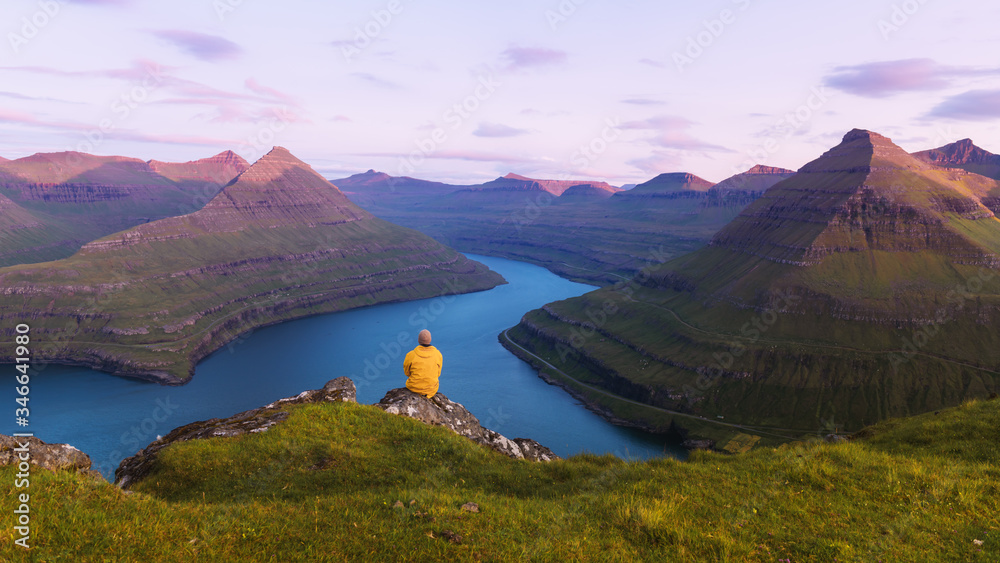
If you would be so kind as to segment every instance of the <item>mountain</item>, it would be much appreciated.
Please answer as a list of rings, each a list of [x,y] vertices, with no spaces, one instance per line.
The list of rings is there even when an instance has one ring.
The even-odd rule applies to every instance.
[[[685,195],[694,195],[688,192],[707,192],[714,184],[697,176],[687,173],[664,173],[627,191],[620,192],[616,197],[675,197]]]
[[[39,237],[16,237],[8,230],[0,230],[0,246],[6,250],[0,257],[0,266],[53,260],[68,257],[88,241],[140,224],[165,217],[183,214],[196,210],[217,194],[219,190],[247,167],[247,162],[230,151],[211,158],[187,163],[175,164],[121,157],[104,157],[75,152],[45,153],[0,163],[0,193],[34,215],[41,224]]]
[[[818,431],[831,423],[850,431],[891,416],[907,416],[982,397],[1000,389],[1000,334],[991,328],[1000,324],[1000,221],[985,203],[1000,193],[1000,182],[962,171],[942,169],[917,159],[877,133],[854,129],[837,145],[790,177],[775,184],[714,236],[708,246],[662,264],[649,264],[635,279],[529,313],[509,334],[513,351],[536,363],[543,360],[562,371],[550,376],[622,419],[663,430],[670,428],[716,439],[730,431],[708,422],[720,419],[756,432],[791,436]],[[594,388],[635,402],[625,403]],[[634,403],[654,406],[645,411]]]
[[[578,184],[569,187],[560,194],[556,202],[560,204],[571,203],[578,203],[597,200],[605,200],[613,196],[617,192],[594,184]]]
[[[923,161],[940,166],[958,168],[995,179],[1000,180],[1000,156],[987,151],[973,144],[972,139],[965,139],[934,149],[913,153],[915,157]]]
[[[756,165],[747,171],[730,177],[711,187],[708,191],[725,192],[737,191],[750,192],[764,192],[778,182],[794,175],[795,171],[781,168]]]
[[[212,157],[204,159],[182,163],[170,163],[151,160],[146,162],[152,171],[176,183],[190,183],[197,182],[224,185],[246,170],[250,165],[246,160],[231,151],[227,150]]]
[[[89,365],[104,371],[172,383],[186,382],[199,360],[247,330],[293,318],[375,304],[481,290],[504,282],[497,274],[418,233],[380,220],[350,202],[339,190],[283,148],[277,147],[248,168],[199,210],[186,215],[153,221],[85,244],[72,258],[43,264],[0,268],[0,319],[7,325],[30,314],[36,360]]]
[[[330,181],[346,194],[371,195],[423,196],[447,194],[466,187],[408,177],[395,177],[371,169],[364,173],[356,174],[346,178],[332,180]]]
[[[577,188],[601,191],[610,195],[621,190],[604,182],[589,182],[573,180],[544,180],[534,179],[512,173],[503,177],[483,185],[484,190],[488,186],[495,186],[499,188],[520,186],[526,189],[530,189],[537,185],[542,189],[556,196],[560,196],[570,189]]]

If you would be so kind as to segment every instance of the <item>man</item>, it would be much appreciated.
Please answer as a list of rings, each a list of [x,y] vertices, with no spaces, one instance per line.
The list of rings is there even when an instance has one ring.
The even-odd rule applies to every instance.
[[[443,360],[443,356],[435,347],[431,346],[431,333],[427,330],[422,330],[418,335],[418,346],[406,355],[404,361],[404,372],[407,377],[406,386],[412,392],[431,398],[437,393],[439,386],[439,381]]]

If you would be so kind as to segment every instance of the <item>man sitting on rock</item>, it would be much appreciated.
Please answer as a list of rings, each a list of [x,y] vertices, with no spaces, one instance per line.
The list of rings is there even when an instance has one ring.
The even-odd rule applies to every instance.
[[[431,346],[431,333],[425,329],[418,334],[418,341],[419,345],[406,355],[404,361],[404,372],[407,377],[406,386],[412,392],[431,398],[437,393],[439,386],[439,381],[443,360],[443,356],[435,347]]]

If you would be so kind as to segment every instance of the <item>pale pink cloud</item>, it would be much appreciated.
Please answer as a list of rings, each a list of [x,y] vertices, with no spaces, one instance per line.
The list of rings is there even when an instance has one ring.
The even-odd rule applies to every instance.
[[[294,103],[294,97],[288,94],[273,88],[260,84],[255,78],[248,78],[245,82],[245,86],[251,91],[260,96],[287,103]]]
[[[824,79],[824,85],[855,95],[873,98],[881,98],[907,92],[921,92],[942,90],[954,85],[957,79],[1000,75],[1000,69],[963,66],[943,65],[927,57],[901,60],[875,62],[856,65],[836,67],[833,73]]]
[[[973,121],[994,120],[1000,118],[1000,90],[972,90],[946,99],[930,111],[927,118],[942,118]]]

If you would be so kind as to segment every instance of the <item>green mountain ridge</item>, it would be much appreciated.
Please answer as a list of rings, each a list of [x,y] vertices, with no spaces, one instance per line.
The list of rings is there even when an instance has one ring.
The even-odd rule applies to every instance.
[[[189,379],[197,361],[247,330],[293,318],[375,304],[487,289],[504,282],[497,274],[418,233],[377,219],[350,202],[340,191],[280,146],[251,166],[199,210],[186,215],[153,221],[88,243],[73,257],[54,262],[0,268],[0,316],[6,327],[0,339],[13,340],[12,327],[25,321],[31,325],[35,359],[86,365],[117,374],[179,384]]]
[[[698,418],[749,426],[789,436],[822,428],[831,421],[848,432],[889,417],[913,415],[997,392],[1000,381],[1000,335],[990,329],[1000,321],[1000,221],[984,202],[998,193],[998,181],[962,171],[938,168],[914,158],[879,134],[857,130],[847,133],[842,143],[768,190],[714,236],[708,246],[663,264],[650,264],[637,279],[530,312],[509,335],[519,345],[562,370],[561,382],[608,407],[620,417],[649,427],[720,439],[721,434]],[[581,383],[608,390],[621,397],[663,409],[657,412],[615,402],[585,389]]]

